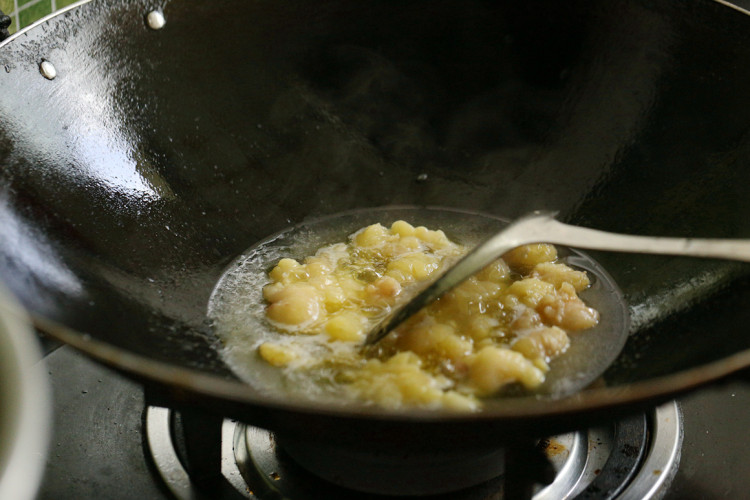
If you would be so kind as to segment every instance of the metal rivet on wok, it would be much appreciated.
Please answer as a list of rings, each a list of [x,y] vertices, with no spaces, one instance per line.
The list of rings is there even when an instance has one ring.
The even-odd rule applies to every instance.
[[[157,10],[153,10],[147,14],[146,19],[147,24],[151,29],[156,30],[163,28],[166,23],[164,16],[161,12]]]
[[[44,59],[39,66],[40,72],[45,78],[49,80],[53,80],[57,75],[56,69],[52,63]]]

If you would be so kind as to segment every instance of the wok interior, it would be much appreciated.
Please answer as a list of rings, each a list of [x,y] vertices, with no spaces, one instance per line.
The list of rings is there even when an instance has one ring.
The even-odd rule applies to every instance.
[[[537,209],[558,211],[563,221],[624,233],[716,237],[750,237],[750,134],[749,21],[744,14],[712,1],[654,2],[621,0],[614,2],[357,2],[170,2],[165,6],[166,27],[155,32],[144,25],[145,2],[89,2],[0,46],[0,246],[0,276],[33,313],[97,340],[160,363],[234,379],[218,355],[206,310],[209,294],[226,265],[256,241],[303,220],[358,208],[400,204],[454,207],[509,218]],[[623,290],[630,305],[633,332],[624,352],[604,376],[604,384],[619,386],[701,366],[750,347],[747,268],[737,263],[594,253]],[[42,58],[53,62],[59,74],[54,81],[43,79],[37,67]]]

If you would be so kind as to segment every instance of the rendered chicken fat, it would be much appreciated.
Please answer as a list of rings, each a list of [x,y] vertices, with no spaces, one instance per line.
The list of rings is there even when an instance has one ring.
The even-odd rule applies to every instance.
[[[557,261],[557,251],[553,245],[537,244],[516,248],[423,310],[382,340],[377,348],[363,354],[360,346],[367,332],[400,300],[406,300],[412,291],[465,253],[467,249],[449,240],[442,231],[414,226],[400,219],[388,227],[373,223],[351,235],[348,242],[329,245],[301,261],[283,257],[269,273],[269,281],[263,290],[268,321],[277,334],[258,345],[257,352],[264,361],[282,371],[324,379],[326,384],[334,384],[347,397],[390,408],[416,407],[473,410],[481,407],[482,398],[493,395],[506,386],[518,385],[532,391],[544,382],[551,360],[564,354],[570,343],[569,334],[595,326],[599,320],[597,311],[585,304],[577,294],[590,286],[587,274]]]

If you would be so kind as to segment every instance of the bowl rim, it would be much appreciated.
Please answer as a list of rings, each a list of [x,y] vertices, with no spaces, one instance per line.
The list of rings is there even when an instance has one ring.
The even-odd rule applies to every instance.
[[[0,418],[5,422],[0,427],[3,437],[0,441],[0,498],[34,499],[44,471],[51,430],[51,407],[49,386],[41,355],[40,347],[27,314],[8,291],[0,284],[0,360],[0,379],[3,383],[0,387]]]

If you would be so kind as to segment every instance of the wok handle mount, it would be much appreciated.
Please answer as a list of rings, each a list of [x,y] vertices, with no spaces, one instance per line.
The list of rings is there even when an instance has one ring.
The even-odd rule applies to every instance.
[[[6,15],[0,9],[0,42],[4,40],[10,36],[10,34],[8,29],[12,21],[10,17]]]

